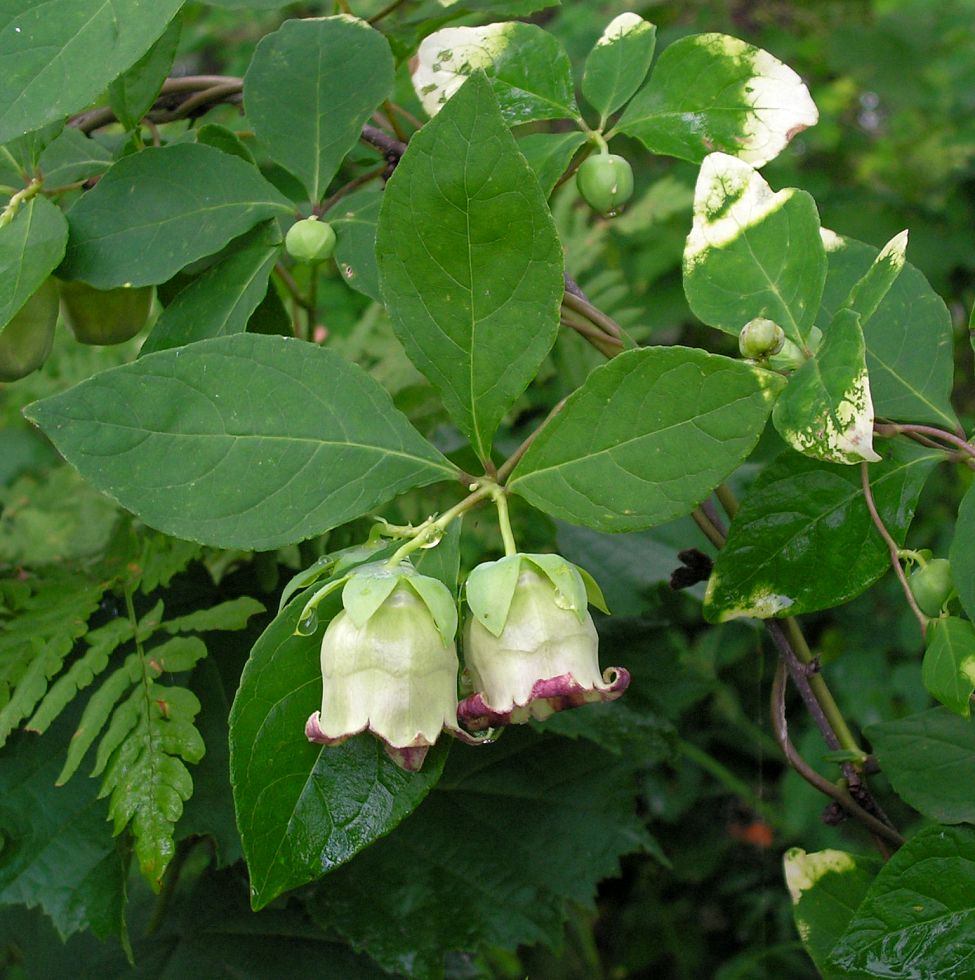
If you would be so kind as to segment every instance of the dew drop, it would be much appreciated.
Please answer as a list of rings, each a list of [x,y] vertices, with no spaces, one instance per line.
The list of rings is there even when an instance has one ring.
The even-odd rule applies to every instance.
[[[573,603],[570,597],[566,596],[561,590],[556,590],[554,596],[554,601],[557,607],[561,609],[573,609]]]
[[[421,548],[425,549],[429,549],[437,546],[443,538],[443,530],[440,529],[430,530]]]
[[[308,636],[314,633],[318,626],[318,616],[316,611],[313,609],[300,620],[297,626],[297,631],[299,635]]]

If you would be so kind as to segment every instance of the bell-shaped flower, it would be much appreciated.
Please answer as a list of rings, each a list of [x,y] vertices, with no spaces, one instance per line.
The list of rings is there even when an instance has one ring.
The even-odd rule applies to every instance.
[[[439,581],[416,573],[409,565],[391,569],[380,564],[357,568],[343,585],[343,610],[332,619],[323,637],[321,652],[323,689],[322,708],[310,716],[304,730],[309,741],[334,746],[366,730],[379,738],[395,763],[408,771],[419,771],[426,754],[443,729],[467,741],[476,741],[458,728],[456,712],[458,661],[454,639],[457,626],[456,604],[448,589]]]
[[[588,574],[558,555],[515,555],[477,567],[467,581],[467,598],[471,611],[464,633],[465,672],[475,692],[458,705],[458,719],[473,732],[536,718],[542,721],[556,711],[593,702],[616,700],[629,685],[629,673],[621,667],[599,672],[597,634],[587,607],[589,602],[605,610],[598,587]]]

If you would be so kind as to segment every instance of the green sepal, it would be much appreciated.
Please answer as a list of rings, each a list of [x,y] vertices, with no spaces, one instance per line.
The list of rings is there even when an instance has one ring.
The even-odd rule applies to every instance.
[[[474,616],[492,635],[499,637],[504,629],[519,576],[522,555],[513,555],[491,562],[482,563],[473,569],[468,578],[466,586],[467,602]]]
[[[427,607],[446,646],[454,641],[458,626],[458,613],[455,598],[448,587],[438,579],[414,571],[405,581],[413,589]]]
[[[555,590],[555,604],[560,608],[572,610],[581,624],[587,615],[588,599],[586,586],[578,568],[558,554],[527,554],[520,556],[540,570],[552,584]]]
[[[607,615],[611,614],[608,604],[600,587],[594,577],[585,569],[580,566],[576,565],[576,568],[582,579],[585,588],[588,604],[593,606],[600,611]]]
[[[382,605],[391,594],[404,575],[401,568],[391,568],[379,562],[357,568],[347,579],[342,594],[343,608],[357,628],[362,629],[373,615]]]

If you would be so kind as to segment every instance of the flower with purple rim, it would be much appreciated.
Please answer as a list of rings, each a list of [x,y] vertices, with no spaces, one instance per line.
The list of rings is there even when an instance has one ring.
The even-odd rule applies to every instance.
[[[419,771],[430,748],[443,730],[467,742],[479,742],[459,728],[456,715],[458,662],[454,640],[457,622],[453,597],[441,582],[418,574],[407,565],[393,570],[377,565],[364,567],[351,574],[343,592],[343,610],[332,619],[323,638],[321,650],[323,693],[321,709],[310,716],[304,729],[308,740],[328,746],[337,745],[366,730],[378,738],[391,759],[404,770]]]
[[[595,583],[577,567],[557,555],[515,555],[477,567],[468,579],[467,596],[472,613],[464,630],[465,671],[475,692],[458,705],[458,719],[472,732],[551,716],[553,712],[585,704],[618,699],[629,684],[630,676],[624,668],[610,668],[600,673],[598,662],[598,637],[587,607],[589,601],[602,608],[602,597]]]

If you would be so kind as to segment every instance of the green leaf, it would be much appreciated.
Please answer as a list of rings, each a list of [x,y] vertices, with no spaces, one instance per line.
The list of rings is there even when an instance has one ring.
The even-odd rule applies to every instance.
[[[42,152],[39,163],[47,186],[52,188],[66,185],[104,173],[111,167],[113,160],[111,152],[104,146],[75,127],[69,126]]]
[[[938,701],[951,711],[966,718],[971,718],[971,698],[975,688],[975,626],[969,621],[955,616],[931,620],[928,625],[926,639],[926,649],[922,665],[922,676],[925,688]]]
[[[489,81],[504,120],[511,126],[535,120],[577,117],[571,68],[567,54],[554,36],[536,25],[514,22],[501,22],[478,27],[445,28],[426,37],[417,51],[418,64],[413,71],[413,87],[429,116],[435,116],[471,75],[482,70]]]
[[[77,931],[90,930],[100,937],[125,934],[124,915],[128,858],[123,847],[113,840],[104,816],[104,808],[96,799],[96,784],[82,779],[63,789],[53,785],[59,759],[49,740],[68,738],[67,724],[59,725],[45,738],[20,734],[5,749],[0,774],[0,840],[4,844],[0,864],[0,905],[40,906],[52,920],[62,941]]]
[[[109,810],[116,836],[130,825],[135,839],[135,853],[142,873],[157,892],[161,886],[162,876],[175,853],[174,826],[182,814],[183,803],[192,795],[192,778],[183,762],[196,763],[204,754],[204,744],[193,722],[200,708],[199,700],[188,689],[151,683],[137,687],[138,715],[136,724],[113,753],[105,771],[100,798],[110,795]]]
[[[45,281],[64,255],[68,234],[67,224],[60,209],[42,196],[35,196],[21,206],[11,221],[0,227],[0,332]]]
[[[582,91],[585,98],[600,115],[603,124],[607,117],[626,103],[643,82],[652,61],[656,40],[656,27],[635,13],[627,12],[616,16],[605,29],[586,59],[582,83]]]
[[[331,748],[309,743],[304,734],[305,721],[321,702],[321,673],[319,663],[321,630],[342,606],[336,592],[318,604],[319,632],[308,637],[294,633],[306,596],[300,596],[275,618],[256,643],[241,678],[230,719],[231,773],[237,819],[251,880],[252,906],[259,910],[283,892],[328,873],[385,834],[412,811],[438,780],[446,752],[435,750],[429,754],[422,772],[412,775],[397,767],[386,755],[379,741],[365,734]]]
[[[808,193],[791,188],[774,193],[761,176],[748,164],[724,153],[707,156],[696,183],[693,225],[685,247],[683,263],[684,286],[691,309],[703,322],[736,336],[752,318],[765,317],[777,323],[794,343],[804,349],[818,309],[828,266],[815,201]]]
[[[702,34],[685,37],[668,46],[660,56],[648,82],[629,103],[616,129],[640,140],[651,152],[671,155],[697,163],[713,150],[731,154],[759,168],[777,156],[797,133],[818,122],[818,112],[798,74],[765,51],[723,34]]]
[[[950,401],[954,368],[951,317],[943,301],[914,266],[906,263],[868,320],[861,321],[866,345],[866,359],[875,411],[881,417],[934,424],[954,430],[957,423]],[[855,305],[866,302],[853,292],[879,259],[878,249],[823,229],[822,235],[828,258],[828,273],[817,325],[824,330],[839,309],[850,304],[851,294]]]
[[[292,339],[240,333],[158,353],[101,373],[70,390],[30,406],[24,413],[47,433],[62,454],[94,484],[151,525],[167,533],[221,547],[267,550],[314,535],[351,520],[406,489],[454,478],[456,470],[393,408],[388,395],[359,368],[331,351]]]
[[[830,952],[845,930],[884,861],[878,857],[858,855],[832,849],[810,853],[794,846],[784,854],[785,878],[791,895],[796,926],[803,944],[822,975],[829,980],[839,980],[850,975],[829,969],[827,963]]]
[[[267,221],[246,233],[224,257],[182,288],[168,304],[156,321],[140,352],[139,356],[205,339],[244,331],[252,314],[267,293],[269,276],[280,253],[281,234],[275,221]]]
[[[57,5],[56,17],[50,8],[33,0],[7,0],[0,14],[0,61],[4,66],[4,85],[0,101],[0,144],[85,107],[102,93],[108,84],[141,57],[162,33],[181,7],[184,0],[156,0],[152,3],[114,3],[107,0],[65,0]]]
[[[139,60],[110,84],[108,88],[109,104],[126,130],[134,130],[139,126],[143,118],[152,106],[172,68],[179,42],[182,24],[180,16],[175,16],[162,34]]]
[[[501,117],[487,80],[478,73],[467,82],[432,121],[415,135],[385,190],[377,238],[377,254],[384,296],[396,332],[411,360],[439,390],[447,408],[483,460],[489,458],[492,437],[503,415],[531,381],[556,338],[563,283],[561,246],[541,191]]]
[[[569,902],[592,906],[597,881],[618,874],[620,855],[653,845],[636,814],[628,765],[590,743],[541,736],[511,728],[496,746],[455,749],[440,783],[411,818],[344,868],[338,869],[311,902],[310,911],[323,928],[336,929],[390,971],[420,978],[442,976],[444,954],[450,950],[476,951],[490,946],[511,949],[538,941],[554,947],[560,940]]]
[[[225,631],[241,630],[245,628],[252,617],[266,610],[264,605],[251,597],[243,596],[186,615],[165,621],[161,626],[168,634],[192,631],[203,632],[216,630]]]
[[[890,977],[960,977],[971,975],[975,942],[975,832],[971,828],[932,826],[920,830],[882,867],[830,957],[830,964],[864,975]]]
[[[975,618],[975,488],[969,487],[960,505],[949,555],[952,576],[962,607],[970,618]]]
[[[910,805],[930,819],[946,824],[975,823],[975,800],[970,789],[975,783],[975,728],[970,721],[939,707],[894,721],[868,726],[866,732],[882,769],[897,793]]]
[[[796,450],[810,457],[836,463],[850,464],[881,461],[873,448],[873,409],[866,367],[864,342],[858,313],[850,309],[843,309],[837,313],[826,332],[821,347],[791,377],[785,390],[775,404],[772,417],[779,434]]]
[[[513,472],[507,485],[535,506],[561,519],[605,531],[637,531],[687,514],[748,456],[762,431],[776,394],[784,383],[779,376],[740,362],[694,349],[655,347],[625,352],[594,371],[534,441]]]
[[[25,183],[35,176],[41,154],[48,145],[57,138],[64,128],[64,121],[58,120],[48,125],[28,133],[0,147],[0,157],[4,171],[8,165],[13,165],[16,176],[8,178],[15,183],[22,179]]]
[[[352,288],[378,302],[382,302],[376,256],[376,229],[383,196],[378,187],[373,186],[353,193],[341,199],[327,216],[337,235],[335,260],[345,282]]]
[[[844,306],[859,313],[862,327],[876,311],[905,266],[908,230],[899,233],[886,244],[862,278],[851,289]]]
[[[718,555],[705,597],[704,614],[711,623],[737,618],[794,615],[835,606],[856,597],[891,568],[888,549],[873,524],[864,499],[859,468],[820,462],[786,451],[759,475],[731,524],[726,543]],[[902,545],[923,485],[941,454],[904,442],[887,443],[883,448],[884,462],[870,467],[870,483],[878,511],[895,541]]]
[[[127,618],[117,618],[94,630],[89,631],[84,638],[89,647],[52,685],[25,727],[32,732],[43,733],[80,691],[87,687],[107,668],[110,655],[122,644],[129,641],[134,635],[133,627]]]
[[[215,252],[231,240],[269,217],[293,215],[293,205],[246,162],[208,145],[189,143],[150,148],[122,159],[69,211],[70,238],[65,259],[58,272],[63,278],[80,279],[103,290],[128,284],[137,286],[163,282],[192,262]],[[132,188],[140,188],[138,207],[132,207]]]
[[[4,743],[13,729],[28,717],[47,692],[49,681],[56,674],[78,638],[86,632],[88,619],[97,608],[106,585],[78,576],[48,574],[32,584],[32,593],[10,618],[0,621],[0,746]]]
[[[255,164],[256,160],[244,140],[234,131],[222,125],[213,123],[206,123],[195,130],[197,142],[212,146],[224,152],[242,159],[251,164]]]
[[[244,101],[247,117],[270,157],[301,180],[314,204],[321,200],[345,156],[357,144],[363,125],[392,89],[394,65],[391,52],[384,36],[363,21],[345,14],[332,17],[289,20],[259,42],[244,80]]]
[[[548,199],[559,180],[563,176],[576,152],[586,141],[586,135],[578,130],[566,133],[535,133],[520,137],[517,142],[518,149],[525,157],[536,176],[544,197]]]

